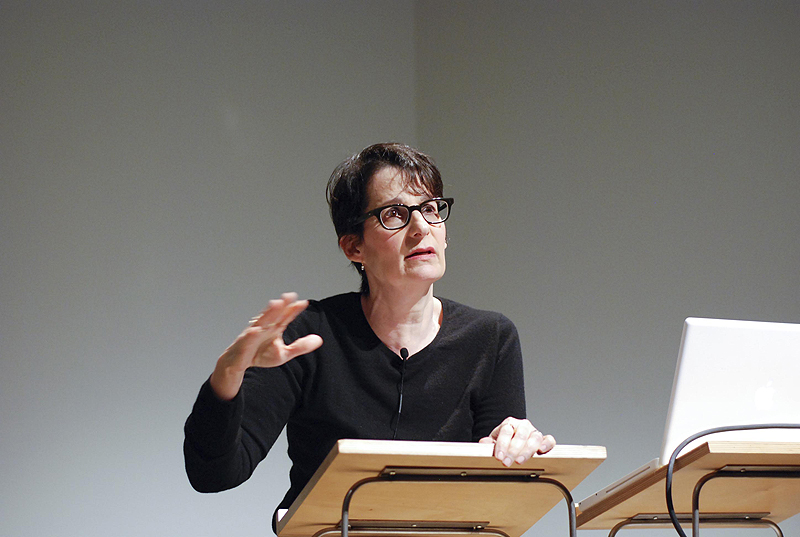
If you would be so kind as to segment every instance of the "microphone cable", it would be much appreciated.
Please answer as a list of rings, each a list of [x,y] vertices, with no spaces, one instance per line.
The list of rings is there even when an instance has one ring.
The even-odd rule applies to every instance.
[[[400,349],[401,365],[401,374],[399,388],[399,401],[396,421],[392,439],[395,440],[399,426],[403,403],[404,377],[406,362],[409,355],[408,351],[405,347]]]

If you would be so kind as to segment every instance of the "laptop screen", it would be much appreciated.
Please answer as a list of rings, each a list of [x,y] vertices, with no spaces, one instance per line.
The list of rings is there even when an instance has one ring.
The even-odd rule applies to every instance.
[[[685,321],[661,452],[661,464],[666,464],[675,448],[692,434],[715,427],[764,423],[800,423],[800,324],[692,318]],[[681,451],[685,453],[697,444],[711,440],[777,441],[800,442],[800,430],[766,429],[762,430],[719,433],[699,439]]]

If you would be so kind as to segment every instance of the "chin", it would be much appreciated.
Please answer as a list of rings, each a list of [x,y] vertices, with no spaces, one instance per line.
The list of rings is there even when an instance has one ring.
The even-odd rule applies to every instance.
[[[440,268],[429,267],[424,270],[414,271],[413,275],[422,280],[426,280],[432,283],[442,278],[445,272],[443,268]]]

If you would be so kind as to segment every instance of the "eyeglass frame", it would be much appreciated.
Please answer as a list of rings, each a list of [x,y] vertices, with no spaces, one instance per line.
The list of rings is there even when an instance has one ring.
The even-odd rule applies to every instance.
[[[454,198],[448,197],[436,197],[424,201],[417,205],[410,206],[403,204],[395,203],[379,207],[369,211],[363,214],[354,221],[353,226],[358,225],[366,221],[370,216],[375,216],[382,228],[391,231],[396,231],[407,227],[411,221],[412,212],[418,210],[427,224],[432,225],[443,223],[450,217],[450,209],[454,203]],[[385,225],[380,217],[382,211],[392,207],[405,207],[408,211],[408,219],[402,226],[395,228],[389,228]],[[443,201],[447,203],[448,211],[446,217],[440,221],[432,223],[427,220],[421,210],[423,206],[432,201]]]

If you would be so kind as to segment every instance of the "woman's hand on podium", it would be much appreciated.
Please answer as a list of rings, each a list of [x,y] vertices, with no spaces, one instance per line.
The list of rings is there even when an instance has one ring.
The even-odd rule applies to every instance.
[[[548,452],[557,444],[552,435],[544,435],[534,427],[530,420],[508,417],[492,431],[490,435],[479,440],[480,443],[495,443],[494,456],[508,468],[515,462],[520,464],[531,458],[535,454],[542,454]]]

